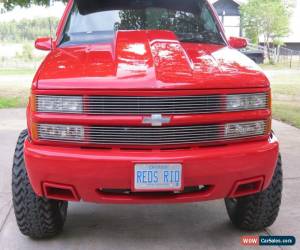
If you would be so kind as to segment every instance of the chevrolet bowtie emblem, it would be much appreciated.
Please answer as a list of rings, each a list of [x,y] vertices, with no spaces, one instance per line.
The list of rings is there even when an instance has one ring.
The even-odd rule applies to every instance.
[[[160,114],[152,114],[151,117],[144,117],[143,122],[143,124],[150,124],[154,127],[162,126],[162,125],[166,123],[170,123],[171,119],[170,117],[164,117]]]

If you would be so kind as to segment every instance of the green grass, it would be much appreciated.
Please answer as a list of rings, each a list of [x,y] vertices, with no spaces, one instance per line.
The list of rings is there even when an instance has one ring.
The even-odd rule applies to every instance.
[[[278,64],[276,65],[266,64],[261,66],[268,74],[271,84],[272,91],[273,97],[273,117],[278,120],[288,123],[296,127],[300,128],[300,65],[291,69],[285,64]]]
[[[294,98],[300,97],[300,83],[298,84],[276,84],[272,85],[272,88],[273,94],[278,95],[286,95],[289,99]]]
[[[14,108],[25,107],[27,103],[27,98],[21,97],[12,97],[6,98],[8,97],[1,97],[0,95],[0,109],[3,108]]]
[[[292,64],[292,68],[290,65],[290,61],[287,61],[284,63],[271,64],[269,63],[261,64],[260,66],[265,70],[281,70],[285,69],[290,70],[290,69],[299,70],[300,68],[300,64],[299,57],[298,57],[294,59],[293,58]]]
[[[15,108],[26,107],[27,102],[28,100],[28,96],[30,92],[30,83],[32,78],[35,71],[34,69],[19,68],[15,69],[8,69],[0,68],[0,109],[7,108]]]
[[[273,106],[272,104],[273,112],[273,117],[278,120],[285,122],[294,126],[300,128],[300,86],[298,85],[289,85],[282,87],[283,86],[278,86],[278,88],[274,87],[273,87],[272,91],[273,95]]]
[[[269,75],[269,79],[273,86],[278,85],[282,85],[282,87],[289,85],[299,85],[297,86],[292,86],[292,88],[298,88],[299,90],[300,82],[300,70],[298,71],[293,71],[288,70],[281,72],[281,71],[277,73]]]
[[[34,74],[36,70],[34,69],[27,69],[22,68],[18,69],[0,69],[0,76],[10,76],[17,75],[15,76],[20,75],[32,75]]]
[[[295,81],[289,81],[292,83],[280,84],[272,84],[273,104],[273,117],[278,120],[288,123],[296,127],[300,128],[300,82],[298,82],[299,79]]]
[[[296,127],[300,128],[300,104],[295,102],[273,101],[273,117],[278,120],[288,123]]]

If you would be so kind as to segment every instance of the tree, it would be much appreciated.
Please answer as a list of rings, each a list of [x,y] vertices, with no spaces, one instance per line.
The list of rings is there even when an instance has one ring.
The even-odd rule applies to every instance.
[[[0,0],[0,8],[2,3],[5,10],[11,10],[15,7],[17,6],[24,7],[29,7],[32,5],[38,5],[49,6],[51,2],[55,1],[53,0]],[[67,0],[60,0],[63,2],[67,2]]]
[[[283,0],[248,0],[248,2],[241,5],[240,9],[243,26],[247,37],[254,43],[258,43],[260,37],[263,37],[264,43],[267,48],[268,57],[269,61],[273,61],[270,54],[270,44],[282,44],[282,38],[288,35],[289,31],[289,20],[291,9],[291,1]]]

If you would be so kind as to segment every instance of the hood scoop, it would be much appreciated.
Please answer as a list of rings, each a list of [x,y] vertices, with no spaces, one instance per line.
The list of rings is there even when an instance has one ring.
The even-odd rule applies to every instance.
[[[156,77],[162,81],[173,81],[172,78],[181,77],[188,77],[192,76],[192,67],[193,63],[190,61],[186,52],[177,39],[176,35],[170,31],[118,31],[116,39],[116,58],[118,65],[117,76],[122,78],[134,75],[140,75],[147,74],[149,70],[151,71],[155,71]]]

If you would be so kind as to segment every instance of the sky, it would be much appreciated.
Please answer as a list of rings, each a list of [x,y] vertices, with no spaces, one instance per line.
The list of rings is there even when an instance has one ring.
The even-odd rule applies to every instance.
[[[12,11],[2,14],[0,14],[0,22],[5,21],[18,20],[26,18],[47,17],[52,16],[61,18],[60,17],[62,16],[64,9],[64,4],[57,2],[52,6],[50,7],[42,7],[34,6],[30,8],[26,9],[27,8],[16,8]],[[296,2],[296,6],[293,14],[291,18],[290,27],[291,32],[289,36],[285,41],[286,42],[300,42],[300,27],[299,29],[300,23],[300,0],[295,0]],[[247,0],[245,0],[241,0],[237,2],[243,2]],[[211,2],[215,2],[215,0],[210,0]]]

